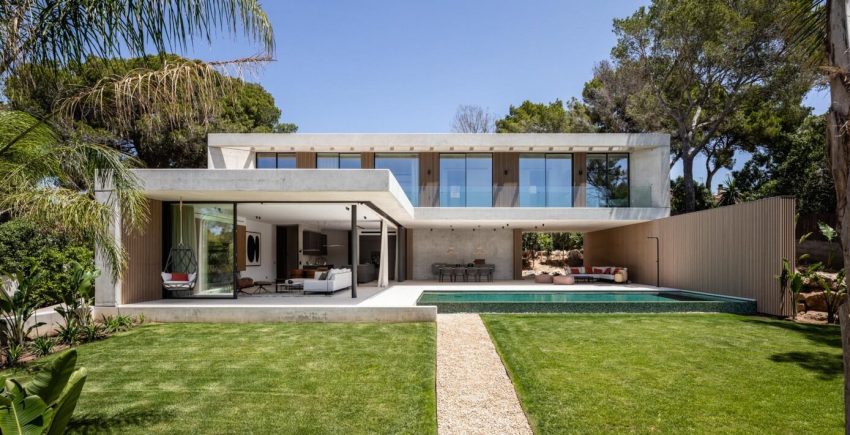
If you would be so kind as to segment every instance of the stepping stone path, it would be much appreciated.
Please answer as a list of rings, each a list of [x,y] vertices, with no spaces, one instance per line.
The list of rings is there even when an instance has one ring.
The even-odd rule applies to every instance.
[[[437,407],[438,431],[441,435],[456,434],[532,434],[527,418],[522,409],[512,383],[483,323],[477,314],[437,314]]]

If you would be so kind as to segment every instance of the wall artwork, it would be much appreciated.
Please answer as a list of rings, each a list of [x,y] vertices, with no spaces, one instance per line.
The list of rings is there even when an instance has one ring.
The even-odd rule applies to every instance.
[[[249,266],[260,266],[260,254],[261,250],[260,247],[261,233],[257,232],[246,232],[247,236],[246,253],[247,258],[246,265]]]

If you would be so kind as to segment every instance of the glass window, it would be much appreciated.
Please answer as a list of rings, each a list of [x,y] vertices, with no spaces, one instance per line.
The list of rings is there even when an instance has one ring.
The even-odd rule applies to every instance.
[[[440,207],[492,207],[493,203],[492,168],[492,156],[488,154],[441,154],[440,159]]]
[[[319,153],[317,156],[317,169],[334,169],[339,168],[339,154],[331,153]]]
[[[463,154],[446,154],[440,156],[440,206],[445,207],[464,207],[466,204],[466,156]]]
[[[276,168],[276,153],[257,153],[256,158],[256,167],[259,169],[272,169]]]
[[[277,156],[277,169],[296,169],[296,158],[295,154],[283,154],[279,153]]]
[[[587,154],[587,207],[629,207],[629,154]]]
[[[171,220],[170,249],[171,261],[166,264],[166,273],[184,273],[195,276],[195,288],[183,290],[172,290],[167,294],[171,297],[231,297],[234,293],[235,262],[234,264],[235,235],[234,204],[187,204],[171,204],[170,209]]]
[[[296,158],[294,153],[256,153],[256,168],[261,169],[296,169]]]
[[[345,154],[343,153],[319,153],[317,156],[317,168],[322,169],[335,168],[344,169],[359,169],[361,166],[361,159],[360,154],[352,153]]]
[[[587,207],[603,207],[607,206],[608,189],[607,186],[607,156],[603,154],[588,154],[586,160],[587,163],[586,202]]]
[[[608,203],[609,207],[629,207],[629,158],[628,154],[608,154],[609,185],[611,194]]]
[[[349,154],[339,154],[339,169],[361,169],[361,154],[351,153]]]
[[[519,160],[519,203],[520,207],[545,207],[546,203],[546,160],[544,154],[522,154]]]
[[[492,178],[493,174],[492,163],[492,156],[489,154],[470,154],[466,156],[466,186],[467,192],[466,207],[492,207],[493,203],[493,187]]]
[[[546,207],[572,207],[572,156],[569,154],[548,154],[546,157]]]
[[[376,154],[375,159],[375,169],[387,169],[391,171],[393,175],[399,183],[412,204],[415,206],[419,206],[419,163],[417,154]]]

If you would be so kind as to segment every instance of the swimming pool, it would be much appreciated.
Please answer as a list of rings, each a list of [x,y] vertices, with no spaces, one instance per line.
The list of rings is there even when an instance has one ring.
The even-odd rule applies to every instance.
[[[478,312],[517,313],[573,312],[578,313],[604,313],[627,312],[647,313],[654,312],[720,312],[746,314],[756,313],[756,302],[752,300],[679,290],[659,291],[471,291],[447,291],[425,290],[417,300],[417,305],[438,306],[438,312],[445,313]]]

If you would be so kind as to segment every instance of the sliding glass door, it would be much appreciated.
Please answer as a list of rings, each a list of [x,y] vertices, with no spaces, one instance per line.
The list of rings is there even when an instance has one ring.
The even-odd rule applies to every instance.
[[[167,222],[169,226],[166,236],[166,256],[165,272],[171,274],[172,279],[176,281],[188,280],[193,282],[192,288],[166,291],[166,297],[176,298],[197,297],[234,297],[234,285],[236,269],[235,260],[236,250],[235,203],[173,203],[169,205]]]

